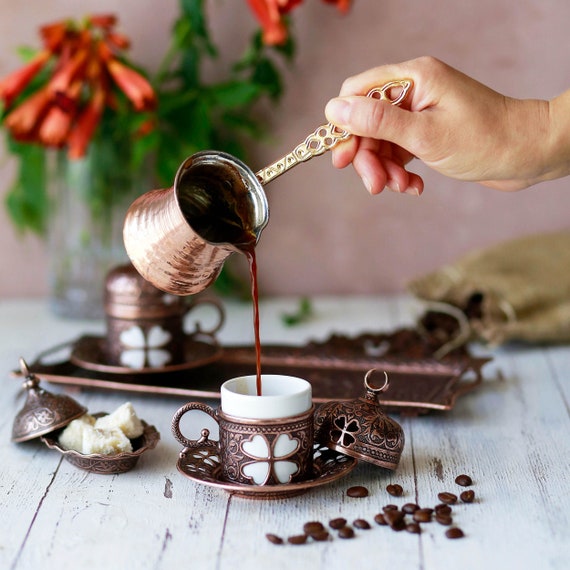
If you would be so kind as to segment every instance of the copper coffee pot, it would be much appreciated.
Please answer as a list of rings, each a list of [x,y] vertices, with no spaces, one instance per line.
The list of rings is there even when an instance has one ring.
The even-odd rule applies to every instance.
[[[299,164],[324,153],[352,135],[329,123],[318,128],[291,152],[256,173],[235,157],[221,151],[201,151],[187,158],[179,168],[171,188],[151,191],[141,196],[132,204],[127,213],[123,233],[126,250],[137,271],[148,281],[161,290],[178,295],[190,295],[202,291],[215,281],[227,257],[235,252],[247,252],[254,247],[269,218],[267,198],[262,186]],[[372,89],[367,96],[389,101],[392,105],[400,105],[412,86],[412,80],[390,81],[382,87]]]

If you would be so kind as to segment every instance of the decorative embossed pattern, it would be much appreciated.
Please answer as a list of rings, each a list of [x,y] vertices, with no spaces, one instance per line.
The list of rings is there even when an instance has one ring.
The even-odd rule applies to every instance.
[[[355,458],[362,459],[382,467],[393,470],[397,468],[404,445],[404,434],[402,428],[397,422],[381,412],[373,394],[367,393],[365,396],[350,402],[330,402],[322,405],[317,411],[315,417],[315,441],[332,449],[346,453]]]
[[[252,422],[251,424],[233,421],[219,414],[220,432],[220,448],[223,460],[222,479],[248,484],[254,484],[252,477],[246,474],[247,468],[253,464],[262,464],[267,466],[267,474],[261,485],[274,485],[284,483],[277,478],[275,466],[278,462],[287,461],[297,464],[297,469],[290,477],[289,483],[312,477],[313,410],[291,421],[282,421],[265,424]],[[284,455],[276,454],[276,445],[280,437],[285,437],[297,444],[291,452]],[[247,445],[252,442],[256,438],[262,438],[266,445],[261,447],[265,453],[255,454],[247,451]]]

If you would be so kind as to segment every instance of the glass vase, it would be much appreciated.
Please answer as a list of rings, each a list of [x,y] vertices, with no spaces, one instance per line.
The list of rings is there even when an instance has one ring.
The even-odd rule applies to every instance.
[[[50,213],[48,229],[48,239],[50,303],[51,310],[58,316],[76,319],[99,319],[104,317],[103,295],[106,275],[111,268],[128,261],[122,238],[123,221],[128,208],[137,195],[148,190],[141,172],[134,173],[129,170],[128,163],[122,162],[113,147],[93,140],[86,156],[80,159],[68,159],[64,151],[57,151],[48,157],[48,192],[50,199]]]

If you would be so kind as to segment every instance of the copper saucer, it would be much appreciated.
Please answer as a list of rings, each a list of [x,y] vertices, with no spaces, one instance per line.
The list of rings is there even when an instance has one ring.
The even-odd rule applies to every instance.
[[[219,359],[223,351],[222,347],[211,337],[204,335],[200,336],[205,340],[197,340],[196,335],[184,337],[184,362],[157,367],[133,368],[110,364],[106,359],[104,347],[105,337],[87,335],[81,337],[74,343],[70,357],[70,361],[81,368],[115,374],[146,374],[161,373],[185,370],[206,365]]]
[[[358,460],[325,447],[316,446],[314,450],[313,465],[315,472],[315,477],[301,482],[286,484],[266,486],[249,485],[221,480],[221,467],[216,450],[210,446],[205,445],[192,448],[185,448],[180,454],[177,464],[178,470],[187,477],[199,483],[225,490],[240,497],[265,500],[270,499],[286,498],[300,495],[312,488],[331,483],[345,476],[356,467]]]

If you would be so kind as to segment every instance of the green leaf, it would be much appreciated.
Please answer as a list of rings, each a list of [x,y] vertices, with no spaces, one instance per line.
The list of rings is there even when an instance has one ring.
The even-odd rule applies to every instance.
[[[20,143],[8,138],[8,148],[18,161],[18,171],[15,180],[5,198],[5,203],[9,216],[17,229],[23,233],[30,231],[39,235],[44,235],[46,230],[49,207],[45,179],[45,152],[43,148],[35,145]]]
[[[287,326],[292,326],[297,325],[301,323],[306,322],[311,319],[314,315],[312,304],[309,298],[304,297],[300,299],[299,306],[296,312],[282,315],[282,319],[283,323]]]
[[[211,91],[213,103],[222,107],[229,109],[246,106],[256,100],[262,91],[259,86],[250,82],[232,81],[216,85]]]
[[[263,88],[274,101],[282,95],[283,87],[281,77],[277,68],[273,62],[267,58],[263,58],[258,62],[251,80]]]

